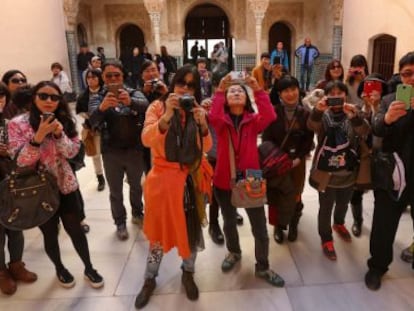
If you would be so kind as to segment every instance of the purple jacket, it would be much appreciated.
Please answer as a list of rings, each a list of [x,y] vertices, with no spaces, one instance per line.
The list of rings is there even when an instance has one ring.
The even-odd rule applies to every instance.
[[[276,114],[271,104],[268,94],[264,90],[254,92],[255,101],[258,108],[258,113],[245,112],[241,121],[238,129],[235,128],[229,115],[225,110],[225,93],[221,91],[217,91],[213,97],[212,108],[209,117],[209,122],[216,131],[217,139],[217,157],[215,170],[213,180],[213,184],[218,188],[225,190],[231,190],[230,179],[231,181],[229,150],[229,131],[231,132],[232,140],[235,152],[235,159],[236,169],[243,172],[247,169],[260,169],[257,142],[258,134],[264,130],[270,123],[276,119]]]

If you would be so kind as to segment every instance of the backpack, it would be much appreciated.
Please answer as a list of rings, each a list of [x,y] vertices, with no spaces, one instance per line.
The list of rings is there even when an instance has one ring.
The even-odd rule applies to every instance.
[[[176,110],[171,122],[171,124],[165,139],[165,148],[166,160],[170,162],[179,162],[181,167],[184,165],[191,165],[197,162],[201,163],[202,151],[202,137],[201,128],[197,125],[195,120],[194,120],[192,112],[186,110],[185,123],[183,127],[181,123],[180,112]],[[200,138],[200,147],[198,144],[198,135]]]
[[[337,123],[335,124],[328,119],[328,127],[322,145],[317,154],[317,168],[322,171],[335,172],[343,170],[352,171],[358,166],[358,153],[350,142],[344,122]]]

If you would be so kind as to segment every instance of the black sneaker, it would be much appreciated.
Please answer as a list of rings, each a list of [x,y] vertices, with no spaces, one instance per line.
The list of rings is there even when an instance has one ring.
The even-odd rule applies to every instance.
[[[102,276],[98,274],[98,273],[95,269],[91,269],[89,270],[85,270],[84,276],[85,280],[89,282],[92,288],[98,289],[99,288],[103,287],[104,283],[104,280]]]
[[[57,271],[57,276],[58,280],[62,287],[66,288],[70,288],[74,287],[75,283],[76,283],[74,278],[72,274],[65,268],[61,269],[63,270]]]
[[[381,274],[380,274],[375,271],[370,269],[366,274],[365,277],[365,283],[367,288],[374,291],[378,290],[381,286]]]
[[[241,226],[242,224],[243,226],[244,219],[243,221],[243,216],[241,215],[237,212],[236,213],[237,225]]]

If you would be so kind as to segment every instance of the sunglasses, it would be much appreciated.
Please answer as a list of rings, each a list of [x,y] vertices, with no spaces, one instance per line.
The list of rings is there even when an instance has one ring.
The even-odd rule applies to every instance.
[[[339,69],[342,67],[339,65],[335,65],[330,68],[331,69]]]
[[[401,72],[400,75],[405,78],[409,78],[413,76],[414,74],[414,72],[410,71],[403,71],[405,72]]]
[[[107,79],[118,78],[122,77],[121,76],[121,73],[106,73],[105,76]]]
[[[23,78],[14,78],[10,79],[10,83],[11,82],[15,84],[22,83],[26,83],[27,81],[27,79]]]
[[[59,95],[54,94],[40,93],[35,94],[37,95],[40,100],[44,100],[45,101],[50,98],[51,101],[55,102],[60,101],[62,97]]]
[[[176,84],[177,86],[182,87],[187,87],[189,89],[195,89],[196,85],[194,82],[188,82],[188,83],[184,81],[177,81]]]

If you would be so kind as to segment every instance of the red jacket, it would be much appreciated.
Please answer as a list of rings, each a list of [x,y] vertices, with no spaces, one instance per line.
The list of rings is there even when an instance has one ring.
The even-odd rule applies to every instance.
[[[276,119],[276,114],[271,104],[268,94],[264,90],[254,92],[255,101],[258,108],[258,113],[244,112],[243,117],[238,129],[235,128],[229,115],[225,110],[225,93],[220,91],[215,92],[212,102],[212,108],[209,117],[209,122],[215,130],[217,137],[217,156],[215,170],[213,180],[213,184],[218,188],[225,190],[231,190],[230,181],[231,179],[229,153],[229,129],[231,133],[235,154],[235,159],[236,169],[243,172],[247,169],[260,169],[257,145],[257,140],[258,134],[264,130],[270,123]]]

